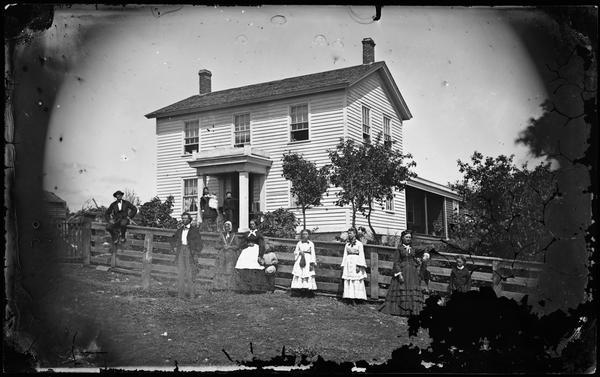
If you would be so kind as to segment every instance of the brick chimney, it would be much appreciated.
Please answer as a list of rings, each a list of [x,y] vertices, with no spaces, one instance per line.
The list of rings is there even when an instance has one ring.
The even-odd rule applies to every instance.
[[[198,72],[199,78],[199,94],[201,95],[206,94],[211,92],[211,78],[212,74],[209,70],[203,69]]]
[[[375,59],[374,51],[375,43],[371,38],[365,38],[362,40],[363,48],[363,64],[369,64],[374,63]]]

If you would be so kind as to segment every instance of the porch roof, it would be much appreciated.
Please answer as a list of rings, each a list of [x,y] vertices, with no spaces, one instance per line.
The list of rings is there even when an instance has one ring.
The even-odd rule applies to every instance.
[[[448,187],[438,183],[419,177],[414,177],[406,182],[407,186],[422,190],[427,192],[432,193],[459,201],[462,201],[462,198],[454,191]]]
[[[197,169],[197,175],[209,175],[238,172],[246,172],[260,174],[266,174],[273,163],[268,153],[262,150],[248,146],[243,147],[237,147],[221,148],[193,153],[192,158],[188,163],[191,168]]]

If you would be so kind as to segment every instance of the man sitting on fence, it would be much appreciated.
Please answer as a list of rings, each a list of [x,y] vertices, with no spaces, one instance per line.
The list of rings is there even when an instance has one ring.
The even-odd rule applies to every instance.
[[[125,243],[126,228],[130,221],[137,213],[137,208],[130,202],[123,199],[124,192],[118,190],[113,195],[117,200],[109,206],[105,214],[105,219],[108,224],[107,229],[111,235],[113,243],[117,244],[120,241]]]
[[[183,226],[177,230],[170,240],[171,246],[176,255],[175,261],[178,271],[178,296],[183,298],[187,295],[194,299],[194,291],[193,282],[195,275],[195,256],[199,254],[203,248],[203,244],[199,229],[191,224],[192,218],[190,214],[186,212],[182,214]]]

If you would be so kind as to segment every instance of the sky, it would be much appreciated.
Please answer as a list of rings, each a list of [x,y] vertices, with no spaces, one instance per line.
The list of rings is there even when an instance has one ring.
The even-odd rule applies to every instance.
[[[66,200],[71,210],[77,210],[94,198],[99,205],[109,205],[116,189],[136,191],[143,203],[156,195],[156,156],[155,119],[145,119],[145,114],[195,94],[198,90],[198,69],[211,70],[213,91],[362,64],[362,38],[369,37],[375,41],[375,61],[385,61],[413,115],[412,119],[404,122],[404,147],[417,163],[415,171],[421,177],[443,184],[460,179],[456,160],[468,160],[475,150],[487,155],[515,154],[515,162],[538,163],[529,155],[527,147],[515,144],[515,140],[531,119],[542,115],[540,106],[547,94],[530,55],[511,25],[514,20],[541,17],[534,12],[524,9],[426,7],[383,7],[380,21],[372,21],[375,7],[322,6],[208,7],[171,5],[156,7],[76,7],[56,9],[53,27],[38,36],[47,55],[66,60],[66,78],[60,87],[51,114],[44,160],[44,187]]]

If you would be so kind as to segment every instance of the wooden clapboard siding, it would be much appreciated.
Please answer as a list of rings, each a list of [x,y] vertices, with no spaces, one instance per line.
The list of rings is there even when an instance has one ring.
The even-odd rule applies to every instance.
[[[273,162],[265,183],[265,210],[271,211],[281,207],[288,208],[290,203],[289,184],[282,176],[282,157],[285,152],[292,151],[302,154],[306,159],[313,161],[319,166],[329,163],[327,150],[333,147],[343,135],[343,118],[344,92],[343,90],[302,97],[205,112],[195,115],[158,119],[157,132],[157,190],[159,197],[164,198],[169,195],[175,195],[174,213],[181,211],[182,189],[182,178],[194,176],[196,172],[186,164],[191,157],[182,157],[184,121],[189,120],[200,119],[200,151],[233,146],[233,115],[238,114],[249,113],[251,122],[251,145],[269,153]],[[324,207],[312,209],[306,215],[312,227],[326,228],[333,227],[337,229],[345,227],[346,209],[333,206],[336,188],[325,197]],[[289,143],[289,106],[308,102],[309,110],[309,142]],[[220,187],[216,180],[208,177],[208,188],[220,198],[225,194],[220,192]],[[259,188],[257,184],[253,189],[255,198],[259,197]],[[203,188],[202,180],[199,184],[199,192]],[[296,211],[299,216],[301,211]]]
[[[370,107],[370,116],[371,138],[374,142],[380,132],[383,137],[383,115],[391,118],[391,130],[392,140],[397,141],[393,146],[402,152],[402,122],[392,105],[380,75],[374,74],[365,78],[348,90],[347,121],[347,133],[350,138],[362,143],[362,106]],[[403,191],[395,193],[393,213],[382,210],[380,206],[376,205],[371,216],[371,222],[378,233],[392,235],[406,228],[405,196]],[[368,226],[366,219],[359,215],[356,222],[358,226]]]
[[[184,121],[198,119],[197,117],[188,117],[182,118],[166,118],[157,120],[157,154],[156,169],[157,195],[161,200],[165,200],[171,194],[174,198],[174,204],[173,213],[177,214],[182,212],[182,204],[183,178],[191,178],[197,175],[195,169],[190,168],[187,162],[191,159],[191,156],[184,157],[183,149],[184,137]]]
[[[269,153],[273,162],[266,181],[266,210],[271,211],[281,207],[289,209],[290,203],[289,182],[282,177],[282,162],[283,154],[289,151],[299,153],[307,159],[316,163],[319,168],[329,162],[327,150],[336,144],[339,138],[343,136],[343,90],[304,97],[279,101],[279,108],[272,103],[270,109],[273,115],[270,119],[265,115],[258,113],[255,129],[255,136],[252,145]],[[309,109],[309,141],[294,143],[289,143],[289,110],[290,106],[307,102]],[[324,200],[324,207],[312,209],[307,213],[307,221],[311,227],[321,227],[332,224],[331,216],[344,218],[343,209],[331,211],[332,199]],[[301,215],[301,211],[295,211],[297,216]]]
[[[189,157],[183,155],[184,121],[198,119],[200,126],[200,151],[233,146],[233,118],[235,114],[249,113],[251,124],[251,145],[269,153],[273,162],[265,183],[265,202],[262,210],[272,211],[278,208],[290,208],[290,185],[282,176],[282,157],[285,152],[290,151],[299,153],[319,166],[329,163],[328,150],[333,148],[344,135],[362,141],[361,120],[361,105],[365,103],[371,110],[371,127],[373,140],[383,129],[383,115],[390,117],[392,138],[396,142],[395,147],[402,150],[402,123],[390,101],[378,72],[367,77],[347,90],[339,90],[293,98],[203,112],[196,114],[157,119],[157,194],[162,200],[169,195],[175,196],[174,213],[180,213],[182,209],[183,178],[196,176],[196,172],[188,166]],[[330,188],[322,200],[323,206],[309,209],[306,214],[307,226],[323,232],[344,230],[349,224],[349,207],[342,208],[335,206],[337,188]],[[379,233],[392,235],[406,227],[404,192],[397,192],[394,201],[394,212],[386,212],[377,207],[372,214],[372,222]],[[307,102],[309,109],[309,142],[289,143],[289,106]],[[206,177],[206,182],[210,190],[220,198],[224,196],[221,185],[214,177]],[[357,216],[358,225],[367,225],[363,217]],[[260,197],[258,184],[253,189],[255,198]],[[301,217],[301,210],[292,208],[297,216]],[[201,180],[198,186],[200,193],[205,184]]]

